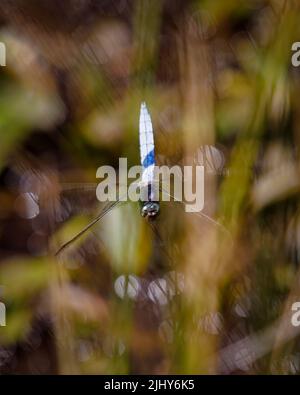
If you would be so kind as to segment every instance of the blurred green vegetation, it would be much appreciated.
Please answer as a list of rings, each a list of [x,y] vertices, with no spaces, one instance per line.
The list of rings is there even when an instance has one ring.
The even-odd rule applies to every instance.
[[[85,1],[77,8],[68,1],[57,10],[49,3],[24,5],[20,0],[2,10],[0,38],[7,46],[7,66],[0,69],[0,182],[0,298],[7,308],[6,327],[0,327],[0,372],[9,373],[105,374],[148,373],[298,374],[300,370],[299,330],[291,325],[291,305],[299,300],[299,113],[298,94],[300,86],[299,70],[291,65],[291,44],[300,39],[298,2],[275,0],[235,1],[142,1],[98,2],[91,10]],[[142,100],[146,101],[153,118],[157,160],[161,164],[190,163],[192,157],[205,165],[205,214],[219,222],[219,226],[203,217],[185,213],[179,203],[162,203],[160,219],[152,227],[140,216],[138,204],[125,204],[111,211],[96,226],[56,258],[54,252],[88,223],[103,207],[95,196],[96,169],[103,164],[118,167],[118,157],[127,157],[129,166],[139,163],[138,138],[139,107]],[[58,12],[63,20],[53,18]]]

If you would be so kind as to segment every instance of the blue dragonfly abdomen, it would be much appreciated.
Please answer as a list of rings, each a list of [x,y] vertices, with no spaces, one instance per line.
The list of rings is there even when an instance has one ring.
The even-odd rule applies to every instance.
[[[146,197],[146,198],[141,201],[141,212],[142,216],[150,220],[155,219],[159,213],[160,209],[159,202],[156,196],[156,189],[154,177],[155,171],[155,148],[154,143],[153,128],[150,115],[146,106],[145,102],[142,102],[140,111],[139,128],[140,157],[143,170],[142,177],[142,183],[141,187],[144,188],[144,193],[141,194]]]

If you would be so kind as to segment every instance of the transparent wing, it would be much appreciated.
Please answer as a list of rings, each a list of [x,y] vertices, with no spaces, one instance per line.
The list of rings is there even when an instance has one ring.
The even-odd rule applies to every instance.
[[[226,153],[224,147],[220,145],[210,145],[206,144],[198,147],[191,156],[184,157],[184,150],[179,141],[175,143],[170,144],[170,137],[163,131],[159,133],[156,139],[157,143],[157,150],[156,161],[158,166],[165,165],[171,167],[175,165],[183,166],[185,164],[204,166],[205,172],[206,174],[221,175],[226,175],[227,171],[225,166],[226,164]]]
[[[200,211],[193,210],[192,208],[189,208],[189,210],[192,210],[192,213],[202,218],[206,221],[212,225],[217,227],[229,236],[231,237],[230,233],[222,224],[204,213]],[[163,193],[167,195],[171,198],[176,202],[181,203],[185,208],[186,204],[182,201],[180,200],[170,193],[163,188],[161,186],[160,191]]]
[[[57,256],[70,245],[78,239],[83,235],[97,223],[121,201],[118,198],[117,200],[113,202],[109,202],[97,216],[77,234],[65,243],[63,244],[55,254],[55,256]]]
[[[204,166],[206,173],[211,173],[216,175],[218,174],[220,175],[224,173],[226,160],[225,159],[224,149],[220,147],[215,146],[211,145],[201,145],[195,152],[193,159],[193,163],[195,164]]]
[[[96,195],[96,190],[97,184],[79,183],[66,183],[62,185],[62,190],[65,197],[69,195],[69,199],[70,199],[75,202],[77,206],[82,194],[86,194],[88,191],[89,198],[92,198],[93,203],[97,202]],[[73,237],[61,246],[55,254],[56,257],[69,246],[77,240],[82,236],[101,220],[101,219],[118,205],[122,203],[127,203],[122,201],[125,195],[123,195],[118,197],[115,201],[108,202],[105,206],[95,218]],[[75,210],[73,204],[69,201],[73,208],[73,214]],[[134,182],[133,184],[139,185],[139,182]]]

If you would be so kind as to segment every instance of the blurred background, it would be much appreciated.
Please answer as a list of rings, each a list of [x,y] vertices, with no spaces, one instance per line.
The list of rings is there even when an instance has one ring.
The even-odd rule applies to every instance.
[[[292,0],[215,1],[151,0],[2,0],[0,6],[0,41],[6,44],[7,65],[0,70],[0,300],[6,307],[6,326],[0,327],[0,372],[34,374],[200,374],[298,374],[300,370],[299,329],[291,324],[292,304],[300,300],[299,263],[300,256],[299,175],[299,69],[291,65],[292,43],[300,40],[299,4]],[[142,100],[146,101],[153,120],[158,164],[202,164],[205,168],[205,214],[217,221],[219,226],[201,216],[185,213],[181,204],[164,202],[156,225],[151,226],[140,217],[138,205],[127,204],[113,210],[89,232],[55,258],[55,251],[88,223],[104,207],[95,199],[96,169],[103,164],[118,167],[118,157],[127,157],[129,166],[139,164],[138,137],[139,106]]]

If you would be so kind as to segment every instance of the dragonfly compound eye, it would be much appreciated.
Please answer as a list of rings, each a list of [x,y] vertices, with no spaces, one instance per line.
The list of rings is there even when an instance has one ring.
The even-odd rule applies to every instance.
[[[143,206],[141,212],[142,216],[151,219],[153,219],[158,215],[160,210],[159,203],[155,202],[146,202]]]

